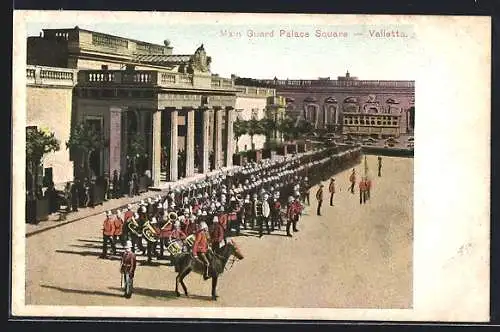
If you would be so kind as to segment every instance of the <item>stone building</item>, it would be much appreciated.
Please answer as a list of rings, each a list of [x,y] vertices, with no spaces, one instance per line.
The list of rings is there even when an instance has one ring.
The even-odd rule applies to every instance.
[[[45,29],[39,37],[28,37],[27,75],[29,87],[32,80],[43,80],[45,75],[55,75],[57,83],[64,85],[67,99],[57,99],[59,87],[48,84],[43,91],[28,89],[28,125],[46,125],[62,141],[62,148],[57,158],[61,166],[52,171],[55,184],[72,180],[73,167],[65,146],[71,127],[82,122],[90,123],[104,134],[108,146],[91,156],[91,167],[95,175],[112,175],[115,170],[119,172],[128,168],[127,147],[135,137],[141,136],[147,148],[147,158],[145,168],[150,171],[154,185],[159,186],[161,179],[161,163],[162,149],[166,149],[168,159],[167,180],[174,181],[179,178],[177,158],[171,158],[182,151],[186,154],[185,176],[192,176],[195,172],[206,173],[212,163],[213,169],[232,166],[232,155],[236,149],[232,126],[238,112],[244,118],[256,111],[263,113],[270,97],[275,96],[275,89],[236,86],[233,78],[223,78],[210,72],[211,59],[202,45],[191,55],[173,55],[173,49],[166,40],[163,46],[81,29],[76,27],[69,29]],[[50,119],[52,115],[57,116],[57,122]],[[47,113],[49,108],[58,114]],[[48,156],[47,161],[56,157]]]
[[[281,80],[277,78],[269,80],[257,80],[249,78],[235,78],[236,84],[265,87],[276,89],[276,94],[286,98],[286,108],[288,113],[311,122],[315,128],[322,128],[327,129],[334,128],[346,134],[361,135],[373,135],[379,137],[412,134],[414,130],[415,117],[414,110],[415,81],[361,80],[347,72],[345,76],[340,76],[336,80],[332,80],[328,77],[315,80]]]

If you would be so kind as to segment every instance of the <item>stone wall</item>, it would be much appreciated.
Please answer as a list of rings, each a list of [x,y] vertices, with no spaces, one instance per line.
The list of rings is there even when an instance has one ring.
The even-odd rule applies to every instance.
[[[43,161],[43,168],[53,167],[53,180],[56,185],[60,185],[67,181],[72,181],[73,177],[73,162],[70,161],[69,152],[66,148],[66,143],[69,139],[71,122],[72,100],[72,88],[50,87],[41,87],[27,86],[27,126],[37,126],[40,128],[45,128],[55,133],[56,138],[60,141],[60,150],[46,155]]]

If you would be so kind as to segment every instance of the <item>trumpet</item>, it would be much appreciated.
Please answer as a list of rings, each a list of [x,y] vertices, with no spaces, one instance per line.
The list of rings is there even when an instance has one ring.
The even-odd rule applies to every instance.
[[[159,238],[159,235],[157,234],[155,229],[151,225],[149,221],[147,221],[144,226],[142,230],[142,234],[147,241],[152,242],[157,242]]]
[[[139,237],[143,236],[142,235],[139,229],[139,225],[135,219],[134,217],[130,218],[128,224],[127,222],[127,226],[128,230],[136,236]]]

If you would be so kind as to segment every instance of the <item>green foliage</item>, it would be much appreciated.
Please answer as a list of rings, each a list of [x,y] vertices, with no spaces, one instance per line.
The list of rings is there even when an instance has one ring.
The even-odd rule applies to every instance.
[[[238,141],[240,137],[246,134],[247,134],[247,121],[241,120],[238,118],[237,118],[234,123],[233,126],[234,136],[236,140],[237,141]]]
[[[44,155],[51,152],[59,151],[60,147],[60,142],[55,138],[55,134],[51,132],[44,131],[37,128],[36,130],[27,130],[26,137],[26,158],[28,162],[38,165],[41,161]]]
[[[38,177],[38,168],[44,156],[48,153],[58,151],[60,148],[60,143],[55,137],[55,133],[42,130],[38,129],[26,129],[26,170],[31,176],[30,182],[31,190],[31,195],[34,195],[36,188],[36,180]]]
[[[97,130],[89,123],[85,122],[76,125],[71,131],[69,140],[66,143],[66,148],[80,153],[81,157],[81,163],[77,164],[79,171],[85,171],[87,177],[90,177],[91,172],[90,171],[89,159],[90,155],[93,151],[97,151],[105,147],[107,143],[104,138],[104,134]]]
[[[142,135],[133,135],[131,139],[130,144],[128,144],[127,157],[130,158],[138,158],[145,157],[147,153],[145,140],[144,139]]]
[[[104,135],[100,132],[95,130],[95,128],[88,123],[80,123],[74,127],[70,134],[70,137],[66,144],[67,149],[74,149],[82,152],[87,154],[93,151],[98,150],[105,147],[106,143],[104,137]]]
[[[253,118],[247,121],[246,120],[247,134],[251,136],[257,135],[261,135],[264,134],[264,129],[262,126],[262,125],[261,121],[260,121],[255,118]]]
[[[300,133],[297,126],[296,125],[296,121],[294,118],[287,116],[279,123],[279,128],[278,126],[279,131],[283,134],[283,136],[286,141],[296,139],[300,136]]]

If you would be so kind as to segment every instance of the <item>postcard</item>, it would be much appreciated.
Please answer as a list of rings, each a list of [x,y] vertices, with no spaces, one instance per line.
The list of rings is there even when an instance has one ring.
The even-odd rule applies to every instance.
[[[133,317],[294,320],[456,321],[483,322],[489,321],[490,155],[490,119],[491,21],[489,17],[445,16],[200,13],[40,11],[14,11],[13,124],[12,315],[46,317]]]

